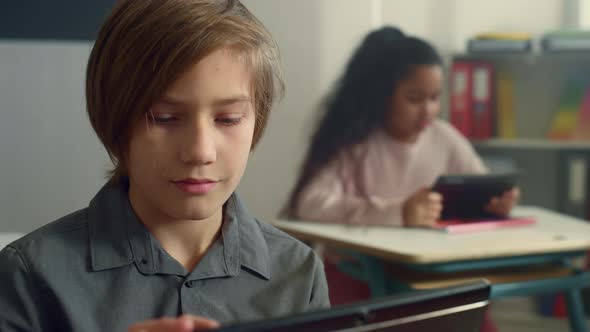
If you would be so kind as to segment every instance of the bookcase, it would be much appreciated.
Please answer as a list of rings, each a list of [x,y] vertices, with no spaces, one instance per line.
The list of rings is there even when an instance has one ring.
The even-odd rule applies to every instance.
[[[517,170],[521,172],[520,183],[523,194],[522,203],[540,206],[582,218],[588,218],[590,214],[590,181],[590,141],[551,140],[547,138],[555,115],[560,107],[562,96],[572,80],[586,80],[590,85],[590,52],[520,53],[506,53],[496,52],[459,54],[453,56],[453,62],[487,62],[493,65],[495,80],[500,74],[510,79],[511,83],[512,106],[511,110],[514,123],[514,137],[506,138],[494,136],[488,139],[472,139],[473,146],[494,171]],[[497,113],[497,101],[493,92],[491,109],[493,113],[494,126],[498,132]]]
[[[572,80],[586,80],[586,84],[590,87],[590,52],[565,52],[561,53],[492,53],[460,54],[453,56],[453,61],[484,61],[492,64],[495,74],[501,73],[511,81],[512,97],[512,111],[515,135],[509,138],[496,136],[486,139],[471,139],[473,146],[492,170],[498,172],[515,170],[520,172],[519,185],[522,191],[522,204],[540,206],[580,218],[590,219],[590,141],[551,140],[547,138],[555,116],[562,102],[562,96],[571,84]],[[586,313],[590,317],[590,290],[585,290]],[[496,100],[492,98],[494,102],[492,110],[497,121],[497,109]],[[548,303],[548,299],[540,298],[540,307]],[[497,132],[498,123],[494,120],[494,126]]]
[[[559,108],[562,95],[569,82],[576,80],[586,80],[590,83],[590,52],[559,52],[554,53],[479,53],[454,55],[452,59],[453,63],[464,61],[472,62],[483,61],[491,63],[494,69],[496,78],[501,74],[510,79],[513,99],[512,108],[515,126],[516,138],[535,139],[544,139],[549,131],[554,115]]]

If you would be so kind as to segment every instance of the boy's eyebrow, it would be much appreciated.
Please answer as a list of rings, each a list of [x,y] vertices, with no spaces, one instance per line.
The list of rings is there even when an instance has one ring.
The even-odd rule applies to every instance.
[[[218,107],[223,106],[231,105],[233,104],[245,102],[249,102],[250,100],[249,96],[243,95],[238,95],[229,97],[225,98],[222,98],[218,99],[213,102],[213,105]]]
[[[225,97],[217,99],[213,101],[212,105],[217,107],[224,106],[245,102],[249,102],[250,98],[246,95],[234,95],[236,96]],[[165,95],[156,102],[176,106],[182,106],[190,104],[190,102],[177,98],[170,96]]]
[[[163,96],[157,100],[157,103],[161,104],[165,104],[173,106],[182,106],[188,104],[188,103],[180,99],[175,98],[171,96],[167,96],[165,95]]]

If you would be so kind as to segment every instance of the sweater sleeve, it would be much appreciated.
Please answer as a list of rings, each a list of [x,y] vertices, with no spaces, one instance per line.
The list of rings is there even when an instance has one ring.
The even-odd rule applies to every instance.
[[[450,145],[450,156],[448,168],[448,172],[452,174],[483,174],[488,173],[488,169],[469,141],[455,129],[446,123],[447,131],[446,129],[448,141]]]
[[[350,155],[341,154],[338,158],[327,165],[304,189],[299,196],[296,208],[296,216],[302,219],[330,223],[342,223],[362,225],[389,225],[402,226],[402,201],[374,195],[364,194],[359,185],[362,180],[358,167],[360,163],[358,158],[351,158]]]

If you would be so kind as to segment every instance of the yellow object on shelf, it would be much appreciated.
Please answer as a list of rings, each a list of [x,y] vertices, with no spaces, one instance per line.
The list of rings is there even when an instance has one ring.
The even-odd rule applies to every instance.
[[[475,35],[475,39],[486,39],[507,40],[515,40],[517,41],[528,40],[532,38],[532,34],[524,32],[488,32],[484,33],[480,33]]]
[[[572,135],[574,129],[576,125],[577,114],[575,109],[562,109],[554,117],[551,130],[549,134],[549,138],[554,139],[570,139]]]
[[[513,81],[509,73],[505,71],[499,71],[497,75],[496,100],[496,125],[497,137],[505,139],[511,139],[516,138],[516,131],[514,110]]]

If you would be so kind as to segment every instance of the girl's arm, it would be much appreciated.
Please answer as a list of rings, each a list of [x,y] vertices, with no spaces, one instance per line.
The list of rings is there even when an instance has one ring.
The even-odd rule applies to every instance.
[[[327,165],[304,189],[300,194],[297,204],[295,214],[300,219],[332,223],[342,223],[362,225],[402,225],[402,209],[403,201],[400,201],[373,195],[364,195],[359,188],[358,184],[360,180],[356,169],[358,162],[344,158],[340,158]]]
[[[488,173],[488,170],[481,158],[474,149],[470,142],[452,127],[448,126],[448,141],[451,146],[449,163],[448,168],[449,168],[448,173],[453,174],[483,174]]]

